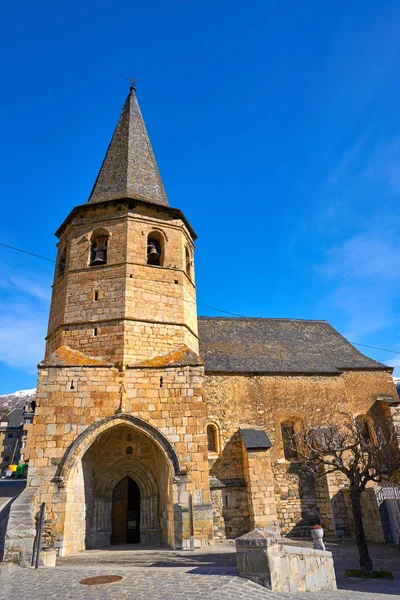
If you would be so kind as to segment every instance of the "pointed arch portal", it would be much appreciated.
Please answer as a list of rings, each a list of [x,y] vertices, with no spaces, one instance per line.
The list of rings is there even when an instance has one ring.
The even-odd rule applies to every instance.
[[[60,492],[66,495],[66,510],[63,535],[63,554],[80,551],[86,548],[100,548],[115,544],[142,542],[146,544],[163,544],[172,546],[174,537],[174,516],[173,483],[183,475],[175,450],[167,439],[157,429],[138,418],[122,414],[110,417],[91,426],[75,440],[60,464],[56,481],[60,486]]]

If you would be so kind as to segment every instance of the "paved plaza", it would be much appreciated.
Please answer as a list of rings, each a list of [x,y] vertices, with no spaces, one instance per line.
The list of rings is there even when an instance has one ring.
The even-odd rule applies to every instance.
[[[102,551],[90,551],[59,560],[58,567],[51,569],[22,569],[16,566],[3,564],[0,573],[0,598],[6,600],[94,599],[99,600],[245,600],[320,600],[400,600],[400,552],[393,546],[370,546],[376,569],[392,570],[396,577],[394,581],[344,579],[345,568],[357,568],[357,556],[354,542],[344,541],[327,544],[334,554],[339,588],[337,592],[295,593],[273,593],[258,585],[237,576],[234,544],[217,545],[209,549],[198,550],[193,553],[138,547],[134,550],[118,547]],[[119,582],[105,585],[87,586],[79,583],[81,579],[96,575],[120,575],[124,578]]]

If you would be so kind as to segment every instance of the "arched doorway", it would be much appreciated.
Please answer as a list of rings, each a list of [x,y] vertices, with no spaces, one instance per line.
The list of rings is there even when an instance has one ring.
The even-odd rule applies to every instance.
[[[149,545],[161,545],[173,546],[176,534],[174,526],[177,478],[182,472],[175,450],[167,439],[157,430],[148,423],[130,415],[115,415],[92,425],[74,442],[63,459],[56,476],[66,484],[60,488],[60,497],[65,495],[66,511],[63,526],[61,556],[86,549],[106,547],[113,543],[113,494],[117,485],[127,476],[136,483],[140,491],[140,542]],[[181,530],[178,524],[178,535]]]
[[[134,480],[126,475],[114,488],[112,499],[112,529],[111,544],[116,545],[138,543],[140,542],[140,509],[141,499],[140,488]]]

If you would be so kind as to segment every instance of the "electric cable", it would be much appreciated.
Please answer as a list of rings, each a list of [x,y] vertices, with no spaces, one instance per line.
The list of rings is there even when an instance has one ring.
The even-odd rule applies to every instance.
[[[241,318],[251,318],[246,316],[221,309],[190,300],[186,299],[181,299],[185,302],[190,303],[219,312]],[[57,261],[47,258],[10,245],[6,244],[0,242],[0,246],[2,246],[22,253],[44,260],[54,263]],[[365,344],[353,342],[348,342],[353,345],[386,352],[398,354],[400,355],[400,351],[383,348],[372,346]],[[168,296],[166,297],[177,298],[174,296]],[[300,319],[287,319],[290,320],[302,320]]]

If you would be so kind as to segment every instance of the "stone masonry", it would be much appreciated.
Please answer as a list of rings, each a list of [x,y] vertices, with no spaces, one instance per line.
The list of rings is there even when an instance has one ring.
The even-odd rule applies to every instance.
[[[46,541],[63,556],[90,548],[105,547],[117,539],[129,540],[133,530],[137,541],[181,549],[211,545],[215,539],[236,538],[256,527],[280,526],[283,534],[308,536],[310,525],[319,521],[330,534],[341,535],[351,532],[344,482],[334,475],[315,480],[295,458],[285,456],[281,426],[297,427],[308,414],[319,428],[334,410],[344,410],[378,421],[400,422],[399,400],[392,380],[391,369],[361,354],[325,321],[197,317],[194,254],[196,235],[183,213],[169,205],[133,88],[128,97],[88,202],[74,207],[57,231],[58,251],[44,360],[40,364],[27,487],[20,502],[29,503],[31,520],[43,501],[46,505]],[[12,506],[10,520],[14,524],[6,540],[6,560],[24,562],[33,541],[33,523],[24,523],[24,532],[18,532]]]

